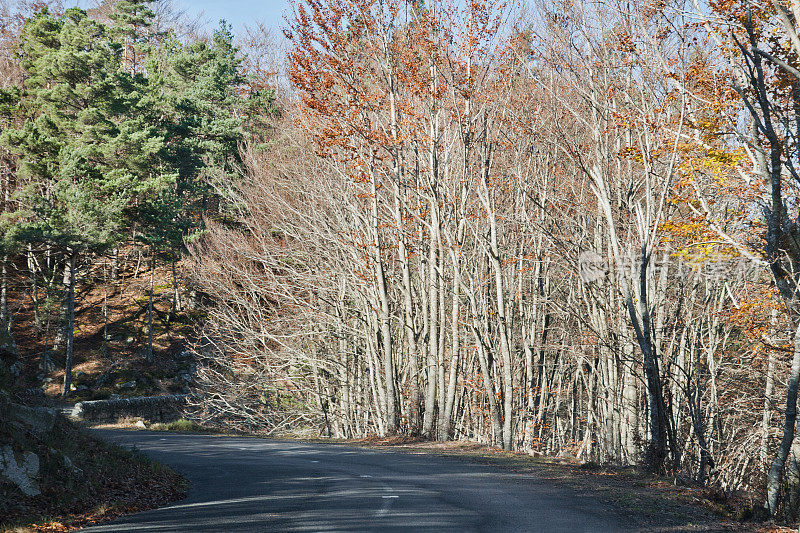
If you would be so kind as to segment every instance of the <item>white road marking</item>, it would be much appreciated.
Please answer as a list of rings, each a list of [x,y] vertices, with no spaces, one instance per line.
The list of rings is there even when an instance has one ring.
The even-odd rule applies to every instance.
[[[381,496],[384,501],[380,510],[376,514],[377,517],[385,516],[389,511],[392,505],[394,499],[398,499],[399,495],[387,494]],[[390,493],[394,492],[394,489],[386,483],[381,482],[385,491]]]
[[[385,495],[381,497],[384,501],[384,502],[380,510],[376,514],[377,517],[385,516],[389,511],[392,504],[393,500],[399,498],[399,496],[393,495]]]

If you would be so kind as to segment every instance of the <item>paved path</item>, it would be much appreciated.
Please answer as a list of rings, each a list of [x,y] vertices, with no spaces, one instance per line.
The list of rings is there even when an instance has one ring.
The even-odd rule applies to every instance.
[[[187,499],[162,508],[125,517],[103,525],[83,530],[93,532],[170,532],[379,531],[520,531],[551,532],[628,531],[610,514],[603,516],[594,502],[583,500],[534,476],[519,474],[461,459],[332,445],[272,441],[253,438],[99,430],[101,437],[126,445],[134,445],[154,459],[174,467],[192,482]]]

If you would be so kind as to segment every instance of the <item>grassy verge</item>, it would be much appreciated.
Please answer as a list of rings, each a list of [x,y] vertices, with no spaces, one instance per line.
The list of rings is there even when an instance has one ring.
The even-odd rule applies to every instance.
[[[179,474],[149,459],[140,452],[130,450],[98,440],[63,419],[59,419],[52,433],[46,441],[38,443],[34,451],[41,457],[40,482],[42,495],[27,498],[12,483],[0,482],[0,531],[71,531],[83,526],[100,522],[128,513],[154,508],[185,497],[187,483]]]
[[[229,434],[211,429],[189,420],[183,418],[169,422],[150,422],[141,417],[120,417],[117,421],[113,422],[87,423],[86,426],[95,429],[114,429],[139,430],[190,433],[197,433],[223,435],[229,435]]]
[[[208,433],[211,431],[192,421],[181,418],[175,421],[166,423],[154,423],[147,426],[147,429],[154,431],[190,432],[195,433]]]

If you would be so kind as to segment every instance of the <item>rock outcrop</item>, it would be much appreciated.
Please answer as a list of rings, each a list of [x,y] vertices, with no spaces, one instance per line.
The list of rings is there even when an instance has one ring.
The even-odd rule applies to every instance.
[[[41,448],[41,444],[53,430],[57,415],[55,410],[41,407],[31,407],[13,403],[13,384],[20,371],[14,367],[19,364],[15,361],[16,347],[11,336],[0,327],[0,481],[4,480],[13,483],[25,496],[36,496],[42,493],[39,486],[41,460],[35,451]]]
[[[0,447],[0,474],[19,488],[22,493],[28,496],[36,496],[41,494],[38,483],[40,463],[39,457],[35,453],[28,451],[16,453],[11,445],[8,445]]]
[[[41,443],[47,440],[55,425],[57,415],[55,410],[41,407],[30,407],[16,404],[9,401],[7,391],[0,395],[0,477],[16,485],[22,493],[28,496],[34,496],[40,493],[38,482],[40,471],[40,458],[34,450],[41,448]]]

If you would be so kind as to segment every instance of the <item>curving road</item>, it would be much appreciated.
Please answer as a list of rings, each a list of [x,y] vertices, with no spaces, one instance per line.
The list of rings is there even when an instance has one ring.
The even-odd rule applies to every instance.
[[[105,439],[137,448],[159,461],[172,466],[192,482],[187,499],[159,509],[131,515],[103,525],[82,530],[90,532],[184,532],[362,531],[507,531],[576,532],[625,531],[629,529],[593,503],[533,476],[515,473],[461,459],[332,445],[274,441],[248,438],[185,434],[117,431],[97,431]]]

